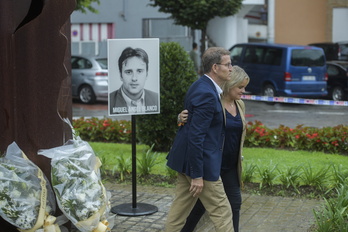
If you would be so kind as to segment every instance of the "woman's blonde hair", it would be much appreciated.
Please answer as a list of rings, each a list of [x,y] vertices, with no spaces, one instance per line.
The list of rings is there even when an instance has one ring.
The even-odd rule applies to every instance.
[[[245,84],[248,84],[250,80],[250,79],[246,72],[240,67],[235,65],[234,67],[233,65],[232,71],[230,74],[231,79],[230,80],[225,82],[222,88],[223,90],[223,94],[228,93],[228,91],[232,88],[241,85],[246,79],[247,83]]]

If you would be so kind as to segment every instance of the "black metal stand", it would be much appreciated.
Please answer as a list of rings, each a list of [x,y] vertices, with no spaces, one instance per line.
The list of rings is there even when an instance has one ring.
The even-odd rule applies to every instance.
[[[132,125],[132,203],[120,204],[122,205],[115,206],[111,208],[111,212],[119,215],[126,216],[140,216],[152,214],[158,211],[157,207],[149,204],[143,203],[137,203],[136,196],[137,198],[136,189],[136,120],[135,115],[131,115]]]

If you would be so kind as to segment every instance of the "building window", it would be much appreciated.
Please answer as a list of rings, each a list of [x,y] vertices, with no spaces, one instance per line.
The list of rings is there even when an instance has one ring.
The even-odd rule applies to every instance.
[[[114,37],[114,25],[111,23],[76,23],[71,25],[71,46],[72,54],[80,54],[96,56],[100,53],[100,49],[105,41]]]
[[[157,19],[143,19],[143,38],[159,38],[161,42],[177,42],[184,47],[185,50],[190,50],[192,46],[192,41],[191,30],[187,27],[174,24],[174,20],[165,18],[161,19],[155,18]]]

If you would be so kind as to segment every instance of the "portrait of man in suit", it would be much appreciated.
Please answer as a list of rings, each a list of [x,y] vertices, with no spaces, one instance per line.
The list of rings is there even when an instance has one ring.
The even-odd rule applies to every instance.
[[[141,48],[126,47],[122,52],[118,59],[118,69],[122,86],[109,94],[109,105],[110,115],[119,114],[144,114],[158,112],[159,108],[159,98],[158,93],[148,89],[145,89],[145,84],[149,77],[149,57],[147,52]]]

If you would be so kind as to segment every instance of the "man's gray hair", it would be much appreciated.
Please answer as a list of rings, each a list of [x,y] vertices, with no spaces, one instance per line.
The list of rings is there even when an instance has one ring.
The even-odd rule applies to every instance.
[[[221,61],[222,56],[229,55],[230,55],[230,52],[224,48],[220,47],[209,47],[204,53],[202,57],[202,61],[203,71],[205,73],[209,73],[211,70],[213,65],[217,63],[220,63]]]

